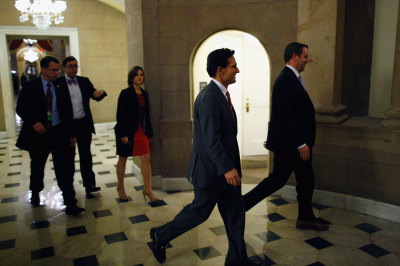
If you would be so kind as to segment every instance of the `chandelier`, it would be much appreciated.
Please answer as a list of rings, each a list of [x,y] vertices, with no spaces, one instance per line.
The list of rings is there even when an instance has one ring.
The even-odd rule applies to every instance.
[[[33,0],[32,4],[30,0],[15,0],[15,6],[17,10],[21,11],[21,15],[19,18],[20,22],[25,22],[29,20],[29,16],[31,16],[32,23],[37,27],[42,30],[47,30],[52,23],[59,24],[64,22],[64,17],[61,13],[66,10],[67,6],[65,1],[41,0]]]
[[[33,44],[37,42],[37,40],[28,39],[24,39],[24,41],[29,47],[27,52],[24,52],[24,59],[32,63],[39,59],[37,52],[34,52],[32,48]]]

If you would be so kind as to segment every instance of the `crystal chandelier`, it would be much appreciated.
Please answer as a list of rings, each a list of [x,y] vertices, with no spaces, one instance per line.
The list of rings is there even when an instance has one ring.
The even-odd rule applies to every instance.
[[[15,6],[17,10],[21,11],[21,15],[19,18],[20,22],[25,22],[29,20],[29,14],[32,18],[32,23],[41,30],[45,30],[49,28],[53,21],[56,25],[64,22],[64,17],[61,13],[67,9],[66,1],[62,1],[44,0],[33,0],[32,4],[30,0],[15,0]]]
[[[33,44],[37,42],[37,40],[28,39],[24,39],[24,41],[29,47],[27,52],[24,52],[24,59],[32,63],[39,59],[38,54],[38,53],[33,51],[32,48]]]

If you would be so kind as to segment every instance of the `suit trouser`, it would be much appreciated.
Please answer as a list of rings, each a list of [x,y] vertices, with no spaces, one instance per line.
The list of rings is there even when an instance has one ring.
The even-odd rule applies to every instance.
[[[75,193],[73,185],[74,166],[73,155],[73,149],[70,145],[69,139],[65,135],[62,128],[60,124],[48,129],[46,135],[46,143],[41,147],[29,151],[31,171],[30,180],[30,189],[33,192],[39,192],[43,190],[44,186],[44,169],[50,151],[52,154],[54,169],[58,185],[62,193],[64,200],[64,204],[68,206],[74,205],[76,204]]]
[[[244,238],[245,214],[243,210],[243,200],[241,194],[241,187],[234,187],[224,183],[221,188],[215,189],[204,189],[194,185],[194,199],[192,203],[184,207],[180,213],[178,213],[174,219],[166,224],[157,228],[156,231],[162,244],[166,244],[173,239],[207,220],[217,203],[219,211],[224,222],[229,244],[229,249],[226,258],[226,265],[234,264],[243,261],[247,261],[247,255]]]
[[[77,143],[80,160],[80,170],[83,182],[84,187],[96,186],[95,175],[92,169],[93,166],[91,150],[92,135],[89,120],[85,117],[81,119],[73,119],[73,126],[76,138],[77,138]]]
[[[312,198],[314,187],[314,174],[312,166],[312,152],[309,160],[307,161],[302,160],[297,150],[292,151],[284,152],[274,152],[274,164],[272,173],[244,196],[245,208],[246,211],[250,209],[259,202],[278,190],[286,184],[292,172],[294,170],[297,184],[296,186],[298,205],[299,205],[298,212],[298,219],[303,220],[315,219],[312,208]]]

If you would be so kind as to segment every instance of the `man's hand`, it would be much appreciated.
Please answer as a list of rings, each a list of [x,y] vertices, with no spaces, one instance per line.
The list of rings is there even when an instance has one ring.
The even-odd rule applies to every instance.
[[[121,141],[125,144],[129,143],[128,142],[128,137],[124,137],[120,139],[122,140]]]
[[[70,140],[70,143],[71,147],[75,147],[75,146],[77,142],[77,138],[76,137],[72,137]]]
[[[97,98],[104,94],[105,91],[103,90],[96,90],[93,94],[94,97]]]
[[[310,150],[308,146],[306,145],[303,147],[298,149],[298,150],[300,154],[301,159],[305,161],[308,161],[310,158]]]
[[[241,182],[240,176],[239,176],[237,171],[234,167],[233,169],[224,174],[225,177],[228,184],[229,184],[236,187],[237,186],[239,186]]]
[[[46,132],[46,128],[44,127],[42,123],[38,122],[34,124],[33,127],[34,131],[38,133],[39,134],[44,134]]]

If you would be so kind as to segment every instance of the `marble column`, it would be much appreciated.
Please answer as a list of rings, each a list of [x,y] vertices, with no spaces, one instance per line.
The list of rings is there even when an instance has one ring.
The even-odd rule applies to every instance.
[[[341,102],[343,55],[344,10],[345,5],[344,0],[304,0],[298,2],[298,32],[297,36],[298,42],[304,43],[309,45],[310,61],[302,75],[304,81],[305,81],[308,92],[313,101],[316,111],[316,118],[318,123],[338,124],[346,120],[349,117],[344,112],[346,108]]]
[[[389,128],[400,129],[400,75],[399,77],[400,70],[400,4],[399,6],[396,38],[395,51],[395,61],[394,66],[392,86],[391,99],[391,106],[385,114],[389,117],[389,119],[382,121],[382,125]]]
[[[128,47],[128,68],[130,69],[132,66],[137,65],[143,66],[144,62],[143,55],[143,32],[142,9],[142,0],[125,0],[126,20],[127,45]]]

